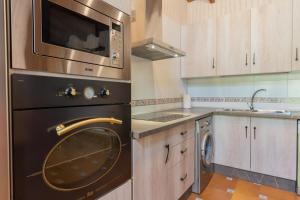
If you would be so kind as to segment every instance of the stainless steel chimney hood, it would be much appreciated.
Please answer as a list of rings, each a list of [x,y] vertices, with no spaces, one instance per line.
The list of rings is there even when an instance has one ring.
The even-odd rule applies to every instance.
[[[161,60],[165,59],[181,57],[186,55],[185,52],[181,51],[181,50],[155,39],[156,38],[150,38],[133,44],[132,50],[132,54],[138,57],[140,57],[154,61],[157,60]]]
[[[132,52],[133,55],[154,61],[185,56],[185,52],[169,44],[163,38],[163,34],[166,39],[166,34],[164,34],[164,30],[166,27],[163,26],[163,21],[165,16],[162,11],[164,10],[162,0],[134,0],[134,4],[135,10],[132,15]]]

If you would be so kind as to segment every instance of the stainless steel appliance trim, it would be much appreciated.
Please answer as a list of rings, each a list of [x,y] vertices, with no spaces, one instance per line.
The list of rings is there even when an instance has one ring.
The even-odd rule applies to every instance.
[[[29,71],[29,73],[38,72],[45,72],[63,74],[68,74],[84,76],[97,77],[122,80],[130,80],[131,54],[130,23],[130,16],[122,12],[108,4],[100,0],[76,0],[79,2],[94,10],[98,11],[105,15],[122,23],[123,25],[123,33],[124,37],[123,46],[123,68],[111,67],[93,64],[46,56],[38,55],[34,53],[33,40],[33,0],[10,0],[11,34],[11,38],[11,62],[10,67],[14,69],[20,69]]]
[[[81,62],[91,63],[92,64],[110,66],[111,62],[110,57],[106,57],[77,50],[49,44],[43,42],[42,39],[42,0],[34,0],[34,33],[34,52],[42,56],[51,56],[59,58]],[[108,26],[111,33],[111,22],[110,18],[94,10],[75,1],[57,0],[48,0],[48,1],[67,9],[71,11],[87,17],[96,21],[104,24]]]

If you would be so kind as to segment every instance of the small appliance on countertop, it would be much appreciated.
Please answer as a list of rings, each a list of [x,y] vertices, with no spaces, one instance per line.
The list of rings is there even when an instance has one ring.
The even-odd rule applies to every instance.
[[[12,79],[12,158],[12,164],[13,168],[12,179],[13,184],[12,193],[14,200],[51,200],[55,199],[72,200],[94,200],[113,190],[127,181],[131,178],[131,88],[130,83],[123,83],[73,79],[27,75],[13,74]]]

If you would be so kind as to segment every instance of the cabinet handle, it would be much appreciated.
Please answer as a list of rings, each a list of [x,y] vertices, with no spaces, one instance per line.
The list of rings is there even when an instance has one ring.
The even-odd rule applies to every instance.
[[[187,180],[186,179],[188,175],[186,172],[185,176],[180,178],[181,181]]]
[[[254,141],[256,138],[256,129],[258,128],[254,127]]]
[[[253,65],[257,64],[256,63],[256,54],[254,52],[253,57]]]
[[[186,153],[188,149],[186,148],[183,150],[181,150],[181,154],[182,154]]]
[[[167,164],[169,159],[170,145],[165,145],[165,147],[167,150],[167,156],[166,157],[165,164]]]
[[[212,68],[215,69],[215,58],[213,58],[213,63]]]
[[[185,136],[187,133],[187,131],[184,131],[180,133],[181,136]]]
[[[246,139],[248,136],[248,126],[245,126]]]
[[[296,48],[296,57],[295,61],[299,61],[298,48]]]
[[[248,54],[246,52],[246,61],[245,65],[248,66]]]

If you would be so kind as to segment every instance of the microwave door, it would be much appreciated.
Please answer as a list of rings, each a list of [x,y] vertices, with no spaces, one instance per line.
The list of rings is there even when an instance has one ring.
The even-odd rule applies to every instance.
[[[105,66],[112,66],[110,45],[111,19],[108,17],[78,2],[69,0],[35,0],[34,9],[35,7],[34,30],[34,50],[36,54],[69,60]]]

